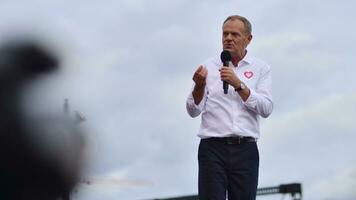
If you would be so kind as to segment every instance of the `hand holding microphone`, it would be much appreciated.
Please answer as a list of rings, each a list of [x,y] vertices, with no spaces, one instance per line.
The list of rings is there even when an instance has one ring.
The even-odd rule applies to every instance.
[[[222,63],[223,61],[223,66],[228,67],[229,67],[229,63],[231,62],[231,55],[229,51],[225,50],[221,53],[221,56],[220,56]],[[221,74],[221,70],[220,72],[221,78],[223,81],[223,86],[224,94],[227,94],[228,92],[228,83],[224,80],[223,79]]]
[[[229,84],[236,88],[238,84],[239,86],[241,83],[240,79],[238,78],[232,68],[233,67],[229,67],[231,62],[231,55],[229,51],[224,50],[221,54],[221,60],[223,63],[223,67],[219,70],[220,72],[220,77],[223,82],[223,86],[224,94],[227,94],[228,92],[228,86]]]

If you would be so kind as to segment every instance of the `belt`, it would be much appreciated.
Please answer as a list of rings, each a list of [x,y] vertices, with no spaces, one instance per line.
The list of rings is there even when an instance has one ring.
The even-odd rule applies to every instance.
[[[238,136],[234,137],[212,137],[204,139],[201,139],[205,141],[217,142],[227,144],[241,144],[254,142],[258,141],[255,138],[251,137],[241,137]]]

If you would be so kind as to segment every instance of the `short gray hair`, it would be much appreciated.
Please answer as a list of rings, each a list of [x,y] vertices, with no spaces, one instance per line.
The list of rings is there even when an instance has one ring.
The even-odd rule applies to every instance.
[[[223,26],[227,21],[232,20],[241,20],[239,21],[243,22],[245,29],[245,34],[247,35],[251,35],[252,33],[252,26],[248,19],[242,16],[238,15],[230,15],[232,16],[228,16],[223,23]]]

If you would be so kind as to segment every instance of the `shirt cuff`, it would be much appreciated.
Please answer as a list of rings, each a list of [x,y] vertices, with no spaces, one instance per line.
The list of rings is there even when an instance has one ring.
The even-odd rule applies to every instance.
[[[197,106],[196,103],[195,105],[194,99],[192,94],[190,94],[190,96],[188,98],[188,104],[191,109],[196,110],[202,111],[203,110],[204,102],[203,103],[204,99],[204,97]]]
[[[257,94],[254,90],[250,89],[249,88],[250,92],[249,96],[246,101],[243,101],[243,104],[248,107],[252,108],[256,107],[258,100]]]

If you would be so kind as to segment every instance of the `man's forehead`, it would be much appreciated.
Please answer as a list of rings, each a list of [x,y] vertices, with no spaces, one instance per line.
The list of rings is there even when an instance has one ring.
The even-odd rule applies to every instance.
[[[226,30],[233,31],[240,31],[244,30],[244,26],[243,22],[239,21],[241,20],[234,19],[236,20],[230,20],[224,23],[223,28],[222,26],[223,30],[224,31],[228,31]]]
[[[243,28],[244,24],[241,20],[237,19],[231,19],[227,21],[223,24],[223,27],[228,26],[242,26]]]

